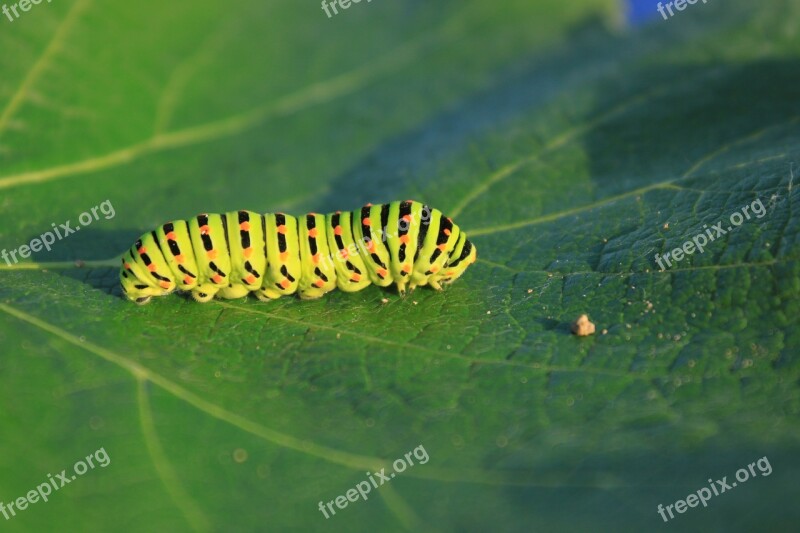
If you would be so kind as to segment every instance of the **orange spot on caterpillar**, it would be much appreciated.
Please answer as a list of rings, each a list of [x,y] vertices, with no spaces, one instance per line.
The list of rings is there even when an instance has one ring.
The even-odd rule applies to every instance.
[[[243,256],[246,258],[250,258],[253,250],[252,247],[248,247],[243,250]]]
[[[318,264],[320,260],[320,254],[318,253],[313,255],[312,256],[312,260],[314,264]]]
[[[137,250],[140,255],[142,255],[146,253],[146,248],[143,246]]]
[[[199,228],[201,234],[203,235],[207,235],[210,233],[210,229],[208,225],[204,225]]]
[[[412,220],[412,216],[407,214],[402,217],[403,220],[407,222],[411,222]]]
[[[124,268],[128,270],[132,269],[131,268],[131,265],[129,263],[125,262],[124,264]]]
[[[217,256],[217,251],[214,249],[207,251],[207,257],[212,260],[216,258]]]
[[[334,229],[334,233],[335,235],[340,236],[342,235],[342,227],[339,225],[337,225]]]
[[[412,268],[410,264],[406,264],[402,266],[402,271],[407,273],[411,272],[411,268]]]
[[[184,263],[185,259],[184,255],[180,254],[174,257],[177,263],[182,264]]]
[[[169,282],[165,281],[162,281],[158,284],[164,289],[169,289],[171,285]]]
[[[368,203],[364,206],[366,207],[370,207],[374,204],[371,203]]]
[[[285,234],[286,232],[286,226],[284,225],[279,225],[281,226],[277,226],[276,231],[281,234]]]
[[[184,285],[191,285],[193,280],[191,276],[186,275],[183,280]]]
[[[323,287],[325,283],[323,280],[319,279],[314,283],[318,288],[322,288]]]
[[[349,253],[347,249],[341,249],[339,252],[339,254],[342,259],[346,259],[349,257]]]
[[[171,231],[165,235],[168,240],[173,240],[173,241],[177,240],[177,236],[176,236],[175,232]]]
[[[155,272],[157,269],[156,265],[153,263],[149,264],[147,267],[150,272]]]
[[[366,226],[370,226],[371,224],[369,218],[366,217],[362,219],[362,224]]]
[[[216,284],[221,284],[223,280],[223,279],[219,274],[215,274],[211,279]]]
[[[408,244],[409,242],[409,236],[407,235],[403,235],[399,237],[400,242],[404,244]]]
[[[431,266],[429,270],[431,271],[429,272],[435,273],[439,271],[439,267],[437,266]]]
[[[308,230],[308,233],[309,237],[313,238],[317,238],[318,234],[317,228],[312,228]]]
[[[377,273],[381,278],[385,278],[388,273],[385,269],[381,268],[377,270]]]
[[[251,285],[255,283],[256,279],[254,275],[250,274],[245,279],[246,283]]]
[[[356,282],[360,281],[361,277],[360,274],[356,273],[355,273],[351,276],[350,281],[352,282]]]
[[[447,228],[443,229],[443,231],[444,234],[449,236],[451,234],[451,230]]]
[[[250,229],[250,223],[247,221],[243,221],[245,222],[240,223],[239,228],[240,226],[240,230],[245,231],[249,231]]]
[[[447,246],[446,243],[445,243],[437,246],[438,249],[442,251],[445,251]]]
[[[454,271],[447,271],[445,275],[449,277],[450,276],[454,275]]]
[[[284,251],[286,252],[281,252],[279,255],[281,261],[284,262],[288,259],[288,251]]]
[[[285,278],[280,282],[281,287],[285,289],[287,289],[290,285],[291,284],[289,280]]]

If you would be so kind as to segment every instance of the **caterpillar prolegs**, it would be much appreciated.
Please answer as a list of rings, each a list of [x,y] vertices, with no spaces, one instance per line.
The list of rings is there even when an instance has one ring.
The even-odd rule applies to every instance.
[[[398,201],[380,205],[369,204],[352,212],[337,212],[326,215],[311,213],[299,218],[280,213],[261,214],[250,211],[237,211],[220,214],[202,214],[192,219],[169,222],[141,236],[123,257],[120,278],[125,297],[139,304],[145,304],[154,296],[164,296],[177,290],[190,291],[195,301],[206,302],[218,295],[223,298],[240,298],[251,292],[264,301],[296,293],[303,299],[317,298],[336,288],[348,292],[358,291],[371,284],[385,287],[395,283],[400,294],[426,284],[438,290],[459,277],[476,258],[476,248],[454,222],[437,210],[416,201]]]

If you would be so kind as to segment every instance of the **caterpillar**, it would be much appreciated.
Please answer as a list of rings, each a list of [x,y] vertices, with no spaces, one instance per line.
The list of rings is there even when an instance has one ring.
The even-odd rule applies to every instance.
[[[217,214],[202,214],[192,219],[167,222],[153,231],[143,234],[122,257],[120,280],[125,297],[138,304],[147,304],[152,297],[164,296],[176,291],[189,291],[196,302],[207,302],[216,296],[229,299],[244,297],[252,291],[262,302],[297,293],[302,300],[318,298],[337,288],[347,292],[359,291],[371,284],[386,287],[394,283],[400,295],[419,286],[430,286],[437,290],[459,278],[476,259],[476,248],[454,222],[439,211],[419,202],[409,200],[377,205],[368,204],[351,212],[338,211],[327,215],[312,213],[299,217],[278,213],[261,214],[246,210]]]

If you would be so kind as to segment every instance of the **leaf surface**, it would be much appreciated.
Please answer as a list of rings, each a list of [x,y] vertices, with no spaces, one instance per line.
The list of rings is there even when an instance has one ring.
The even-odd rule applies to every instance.
[[[621,27],[622,7],[609,0],[549,1],[359,3],[329,19],[314,2],[142,2],[111,5],[79,0],[39,4],[0,33],[0,155],[0,249],[13,250],[68,220],[82,229],[17,264],[0,263],[0,371],[5,378],[0,397],[0,501],[10,502],[103,446],[112,460],[2,524],[10,531],[49,530],[273,530],[650,530],[663,523],[656,510],[767,456],[773,470],[673,519],[686,529],[787,529],[798,520],[799,389],[800,197],[794,177],[800,169],[799,3],[795,0],[692,5],[672,19],[635,29]],[[452,216],[477,246],[479,261],[444,293],[421,289],[404,299],[374,286],[353,295],[336,292],[318,301],[215,301],[203,306],[175,295],[138,308],[119,297],[117,258],[140,234],[167,220],[238,209],[324,212],[407,198],[423,200]],[[428,457],[327,518],[318,509],[422,445]],[[724,234],[661,271],[654,260],[720,224]],[[569,323],[586,312],[598,328],[592,337],[571,336]],[[86,225],[77,219],[108,199],[115,211]],[[733,226],[731,214],[749,215]]]

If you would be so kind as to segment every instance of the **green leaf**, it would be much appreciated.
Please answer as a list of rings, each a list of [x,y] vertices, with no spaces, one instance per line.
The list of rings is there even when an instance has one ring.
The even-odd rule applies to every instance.
[[[35,4],[16,20],[0,19],[0,249],[11,251],[108,200],[115,211],[17,264],[0,263],[0,429],[0,501],[7,505],[102,448],[111,459],[1,523],[8,531],[75,530],[155,531],[652,530],[664,523],[657,510],[744,468],[749,480],[671,519],[669,526],[690,529],[788,530],[797,520],[800,384],[800,196],[799,1],[695,3],[670,18],[636,29],[622,26],[623,8],[611,0],[531,1],[359,2],[329,19],[316,2],[132,2],[110,5],[78,0]],[[119,297],[117,258],[142,233],[167,220],[238,209],[324,212],[407,198],[422,199],[453,217],[477,245],[479,260],[443,294],[421,288],[405,299],[374,286],[355,294],[332,293],[319,301],[214,301],[203,306],[176,295],[138,307]],[[334,501],[404,456],[417,463],[342,510]],[[654,260],[722,222],[725,234],[661,271]],[[570,335],[570,322],[586,312],[598,330],[588,338]],[[749,218],[727,231],[732,215],[747,206]],[[323,517],[318,502],[334,502],[335,516]]]

